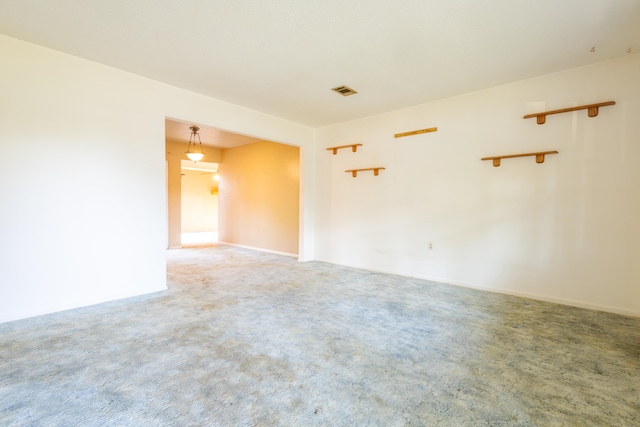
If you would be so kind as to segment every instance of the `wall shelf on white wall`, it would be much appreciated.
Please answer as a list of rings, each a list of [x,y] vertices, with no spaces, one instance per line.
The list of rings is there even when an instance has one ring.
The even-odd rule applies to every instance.
[[[552,154],[558,154],[558,151],[545,151],[543,152],[539,152],[519,154],[507,155],[488,157],[482,158],[483,161],[488,160],[493,160],[493,167],[499,167],[501,163],[501,159],[510,158],[522,157],[531,156],[536,156],[536,163],[543,163],[545,159],[545,155]]]
[[[352,151],[352,152],[356,152],[358,146],[362,146],[362,144],[358,144],[352,144],[340,146],[326,148],[326,150],[328,150],[332,151],[335,156],[337,154],[337,150],[351,147]]]
[[[373,167],[371,168],[353,169],[349,170],[345,170],[345,172],[351,172],[353,177],[357,177],[357,172],[363,171],[367,171],[372,170],[375,177],[379,175],[379,170],[383,170],[386,168],[382,167]]]
[[[414,135],[426,133],[433,132],[437,131],[437,127],[431,127],[433,128],[429,128],[412,131],[401,133],[394,134],[395,139],[396,138]]]
[[[607,102],[585,105],[573,107],[562,109],[530,114],[523,116],[524,119],[536,117],[538,125],[545,124],[547,115],[556,114],[580,110],[587,109],[588,111],[588,117],[594,117],[598,115],[599,111],[599,107],[615,105],[615,101],[607,101]]]

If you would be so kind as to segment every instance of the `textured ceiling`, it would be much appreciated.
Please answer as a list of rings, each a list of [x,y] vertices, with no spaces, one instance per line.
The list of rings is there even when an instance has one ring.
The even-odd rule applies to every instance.
[[[0,33],[48,47],[303,124],[316,127],[406,107],[438,99],[618,57],[640,52],[640,0],[403,0],[394,2],[387,0],[236,0],[120,0],[98,1],[76,0],[0,0]],[[342,97],[329,89],[345,84],[359,92],[356,96]]]

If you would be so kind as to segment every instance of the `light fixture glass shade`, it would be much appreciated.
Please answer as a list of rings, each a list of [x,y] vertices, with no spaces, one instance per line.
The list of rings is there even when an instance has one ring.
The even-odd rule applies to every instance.
[[[205,153],[191,152],[186,152],[187,157],[191,160],[195,162],[199,161],[203,158],[204,154]]]
[[[189,143],[187,151],[185,153],[189,159],[195,162],[200,161],[204,157],[204,153],[202,145],[198,131],[200,128],[194,125],[189,127],[192,132],[189,139]],[[195,151],[198,145],[200,152],[191,151],[192,144]],[[196,136],[197,138],[197,144],[196,141]]]

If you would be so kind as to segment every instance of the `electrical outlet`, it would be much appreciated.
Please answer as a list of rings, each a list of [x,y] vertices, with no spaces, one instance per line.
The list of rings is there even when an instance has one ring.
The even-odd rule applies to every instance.
[[[433,248],[433,243],[429,242],[428,245],[429,250],[432,250]]]

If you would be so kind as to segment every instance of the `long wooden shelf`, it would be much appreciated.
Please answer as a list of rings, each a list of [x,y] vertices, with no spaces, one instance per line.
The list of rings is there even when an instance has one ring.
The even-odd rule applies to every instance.
[[[558,154],[558,151],[545,151],[543,152],[539,152],[519,154],[507,155],[488,157],[482,158],[483,161],[488,160],[493,160],[493,167],[499,167],[501,163],[501,159],[510,158],[522,157],[531,156],[536,156],[536,163],[543,163],[545,159],[545,155],[552,154]]]
[[[326,150],[328,150],[332,151],[334,155],[336,155],[338,149],[348,148],[351,147],[352,151],[352,152],[356,152],[358,146],[362,146],[363,145],[359,143],[357,144],[352,144],[340,146],[326,148]]]
[[[433,132],[437,131],[437,127],[431,127],[433,128],[429,128],[412,131],[401,133],[394,134],[395,139],[396,138],[426,133]]]
[[[353,169],[349,170],[345,170],[345,172],[351,172],[353,177],[357,177],[357,172],[363,171],[367,171],[372,170],[375,177],[379,175],[379,170],[383,170],[386,168],[382,167],[373,167],[371,168]]]
[[[599,112],[599,107],[615,105],[615,101],[608,101],[606,102],[598,103],[573,107],[562,109],[530,114],[523,116],[524,119],[536,117],[537,119],[537,124],[541,125],[546,122],[546,116],[549,115],[562,113],[586,109],[588,110],[588,117],[596,117]]]

